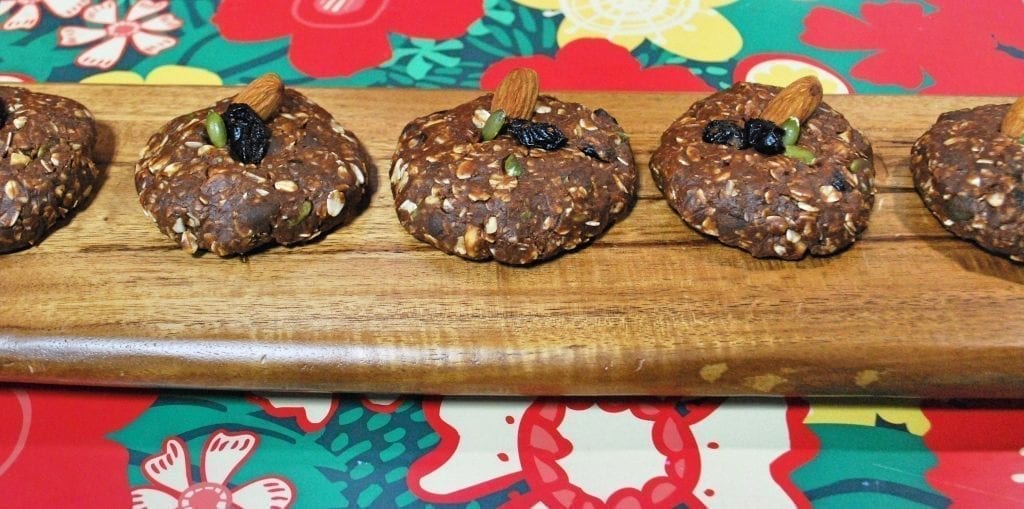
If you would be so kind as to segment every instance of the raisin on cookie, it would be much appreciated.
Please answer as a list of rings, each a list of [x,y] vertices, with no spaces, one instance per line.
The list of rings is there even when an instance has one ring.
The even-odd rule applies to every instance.
[[[390,180],[398,218],[403,227],[416,238],[447,253],[473,260],[495,260],[505,264],[523,265],[550,258],[588,243],[626,215],[635,201],[638,180],[629,141],[613,117],[601,109],[591,110],[580,104],[562,101],[547,95],[533,96],[526,106],[528,119],[512,117],[497,121],[504,111],[494,109],[491,93],[461,105],[415,119],[403,129],[390,169]]]
[[[238,114],[239,104],[227,98],[210,107],[175,118],[151,137],[135,169],[135,182],[144,210],[163,232],[191,254],[205,249],[221,256],[239,255],[271,243],[290,245],[307,242],[353,218],[368,191],[367,176],[372,162],[357,138],[319,106],[294,89],[285,89],[264,126],[253,124],[261,120],[246,105]],[[227,141],[210,139],[222,137],[224,126],[208,132],[209,119],[227,120]]]
[[[807,110],[805,119],[787,120],[784,126],[758,118],[782,88],[750,83],[738,83],[695,103],[665,131],[649,165],[654,179],[670,205],[688,225],[730,246],[738,247],[759,258],[801,259],[808,255],[827,256],[850,246],[867,226],[875,194],[872,149],[866,138],[839,113],[821,101]]]

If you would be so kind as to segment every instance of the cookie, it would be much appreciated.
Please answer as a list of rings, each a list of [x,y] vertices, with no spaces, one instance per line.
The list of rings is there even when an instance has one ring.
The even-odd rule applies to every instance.
[[[101,175],[92,159],[97,136],[93,116],[84,106],[70,99],[14,87],[0,87],[0,98],[3,113],[0,117],[0,187],[0,253],[14,251],[38,244],[59,222],[70,214],[91,195]]]
[[[135,183],[145,213],[153,219],[161,231],[190,253],[206,250],[221,256],[243,254],[268,244],[292,245],[309,241],[351,219],[357,212],[367,193],[367,178],[370,159],[357,138],[334,120],[328,112],[295,90],[285,88],[262,132],[270,138],[238,152],[230,146],[216,147],[206,129],[206,119],[210,109],[229,119],[235,110],[227,112],[232,99],[224,99],[212,106],[173,119],[150,138],[135,169]],[[257,163],[246,163],[255,153],[263,158]]]
[[[1020,262],[1024,260],[1024,147],[1017,138],[1000,132],[1000,125],[1010,109],[1010,104],[984,106],[945,113],[913,145],[910,166],[916,188],[927,207],[946,229],[958,237],[972,241],[987,250]]]
[[[779,87],[741,82],[695,103],[665,131],[650,161],[651,174],[672,208],[692,227],[730,246],[738,247],[759,258],[801,259],[807,255],[827,256],[850,246],[867,226],[875,195],[872,147],[860,132],[850,126],[845,118],[821,100],[819,83],[817,102],[784,104],[777,100],[772,108],[774,116],[788,107],[800,113],[798,141],[786,147],[774,134],[769,139],[777,144],[773,148],[750,145],[742,136],[762,129],[758,119],[776,97],[783,98]],[[704,142],[705,132],[713,121],[725,121],[739,129],[741,137]],[[711,134],[726,136],[724,131]]]
[[[586,244],[624,216],[635,202],[637,175],[629,142],[614,118],[603,109],[591,110],[580,104],[564,102],[550,96],[539,96],[532,109],[532,122],[554,126],[566,138],[562,147],[550,150],[526,147],[505,129],[492,140],[482,141],[481,132],[490,116],[491,93],[454,108],[415,119],[403,129],[390,169],[390,180],[398,218],[404,228],[416,238],[448,253],[472,260],[494,260],[508,264],[521,265],[544,260]]]

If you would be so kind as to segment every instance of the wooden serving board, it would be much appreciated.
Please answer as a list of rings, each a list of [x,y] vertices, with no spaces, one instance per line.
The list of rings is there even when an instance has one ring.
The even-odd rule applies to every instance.
[[[827,98],[873,141],[882,171],[870,229],[853,248],[835,257],[791,262],[760,260],[705,238],[685,226],[662,199],[646,166],[663,130],[699,96],[678,94],[562,93],[559,97],[610,110],[630,135],[642,176],[641,196],[631,215],[587,248],[529,268],[470,262],[446,255],[412,239],[398,224],[387,182],[388,163],[401,129],[411,118],[458,104],[477,95],[474,91],[357,90],[313,89],[305,91],[359,136],[377,162],[377,187],[370,206],[352,223],[313,244],[295,248],[275,247],[246,258],[190,257],[165,238],[143,214],[132,182],[133,163],[149,135],[173,117],[235,92],[217,88],[38,85],[35,89],[76,98],[94,111],[100,127],[99,157],[108,175],[89,207],[35,248],[0,257],[0,380],[43,383],[284,390],[467,394],[588,395],[863,394],[921,396],[1024,397],[1024,267],[947,235],[914,193],[907,166],[911,144],[942,111],[1009,99],[857,96]]]

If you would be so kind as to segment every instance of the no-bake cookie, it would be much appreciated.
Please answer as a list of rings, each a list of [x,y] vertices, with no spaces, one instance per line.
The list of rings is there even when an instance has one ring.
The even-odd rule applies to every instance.
[[[696,102],[666,130],[650,162],[651,174],[673,209],[693,228],[758,257],[796,260],[811,255],[829,255],[850,246],[867,226],[875,194],[871,145],[842,115],[822,101],[818,80],[804,78],[782,90],[777,87],[743,82]]]
[[[309,241],[345,222],[356,213],[367,192],[367,177],[371,162],[356,136],[332,118],[329,113],[297,91],[283,88],[275,77],[263,77],[233,99],[223,99],[212,106],[175,118],[151,137],[135,169],[135,183],[144,209],[162,231],[189,253],[207,250],[221,256],[241,254],[271,243],[289,245]]]
[[[634,203],[638,179],[628,138],[610,113],[537,93],[536,75],[522,68],[510,74],[495,94],[488,94],[451,109],[415,119],[403,129],[389,174],[398,218],[407,232],[447,253],[474,260],[491,260],[518,265],[544,260],[587,243],[626,215]]]
[[[1024,263],[1024,147],[1024,100],[1020,100],[1011,108],[1009,104],[989,105],[943,113],[934,125],[917,140],[912,149],[911,166],[915,186],[927,207],[946,229],[959,237],[969,240],[990,251]]]
[[[13,251],[38,244],[55,226],[91,195],[101,176],[92,158],[97,136],[93,116],[84,106],[70,99],[14,87],[0,87],[0,232],[0,253]]]

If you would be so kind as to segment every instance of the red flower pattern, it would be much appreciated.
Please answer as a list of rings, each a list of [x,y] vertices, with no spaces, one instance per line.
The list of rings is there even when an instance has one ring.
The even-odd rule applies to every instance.
[[[959,408],[947,405],[937,406],[923,405],[922,409],[932,425],[924,440],[937,457],[938,465],[926,474],[929,484],[954,501],[954,507],[982,507],[991,509],[1024,507],[1024,405],[1018,402],[995,402],[969,408]]]
[[[107,434],[128,424],[152,404],[156,396],[146,393],[35,388],[29,390],[0,388],[0,507],[65,507],[77,504],[81,507],[129,507],[131,495],[126,472],[128,468],[128,452],[122,446],[107,438]],[[74,444],[74,450],[68,450],[67,444]]]
[[[921,4],[895,1],[880,4],[866,3],[862,5],[860,18],[826,7],[814,7],[806,18],[802,40],[810,45],[837,50],[876,50],[852,68],[851,75],[856,78],[880,85],[896,85],[910,89],[925,87],[922,92],[933,94],[1003,94],[1018,95],[1024,92],[1024,33],[1018,29],[1024,24],[1024,7],[1019,0],[989,0],[981,2],[965,2],[961,0],[929,0],[934,10],[928,13]]]
[[[264,0],[256,10],[249,0],[224,0],[212,19],[226,39],[247,42],[290,36],[289,57],[297,69],[314,77],[346,76],[387,61],[393,53],[387,34],[396,32],[404,35],[437,39],[458,37],[464,33],[471,23],[483,16],[483,6],[481,0],[450,0],[441,8],[430,3],[413,0]]]
[[[542,88],[550,90],[635,90],[658,91],[711,91],[712,87],[696,76],[687,68],[679,66],[662,66],[644,69],[628,50],[605,39],[582,39],[570,43],[560,49],[554,58],[547,56],[515,57],[504,59],[490,66],[481,78],[481,88],[494,89],[506,74],[514,68],[527,67],[535,69],[540,77]]]
[[[555,508],[718,507],[747,507],[756,502],[766,507],[810,507],[808,499],[790,480],[791,473],[815,456],[821,444],[803,422],[808,410],[805,403],[777,400],[752,408],[730,400],[689,401],[681,413],[678,401],[648,399],[625,402],[597,402],[589,400],[510,400],[483,404],[447,399],[423,401],[425,418],[441,439],[439,445],[409,466],[408,487],[422,501],[436,503],[465,503],[525,482],[526,492],[510,491],[502,507],[513,509],[543,506]],[[748,456],[731,453],[749,446],[756,435],[758,453]]]
[[[700,502],[692,495],[699,478],[699,471],[694,467],[700,463],[697,445],[688,426],[710,413],[710,408],[699,408],[684,418],[671,405],[642,403],[627,405],[612,403],[570,403],[542,402],[524,416],[520,455],[526,480],[535,491],[525,495],[509,504],[510,508],[525,508],[540,505],[548,507],[634,508],[659,506],[674,507],[683,504],[689,507],[700,507]],[[606,501],[573,484],[569,474],[558,462],[573,452],[574,444],[561,436],[558,429],[568,410],[582,411],[594,406],[609,414],[616,414],[627,411],[636,419],[652,422],[652,443],[664,457],[664,475],[652,478],[641,487],[626,487],[618,489]]]

